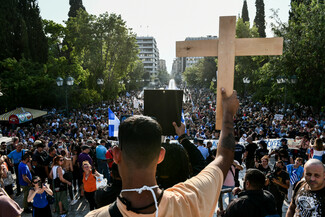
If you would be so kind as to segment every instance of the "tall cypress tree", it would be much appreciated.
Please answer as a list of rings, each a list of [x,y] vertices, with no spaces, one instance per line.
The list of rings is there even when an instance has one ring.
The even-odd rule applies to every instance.
[[[1,26],[0,35],[0,51],[1,49],[0,59],[8,58],[12,57],[18,60],[24,57],[33,61],[42,63],[46,63],[47,60],[48,50],[47,40],[45,36],[38,6],[35,0],[6,0],[1,4],[0,9]]]
[[[81,9],[85,10],[85,7],[83,5],[82,0],[69,0],[70,8],[68,15],[70,17],[75,17],[77,16],[77,12],[80,8]]]
[[[42,63],[46,63],[47,62],[48,52],[48,46],[47,39],[43,30],[43,25],[38,5],[35,0],[29,0],[28,5],[26,17],[24,17],[26,23],[28,36],[28,45],[30,53],[30,58],[34,61]]]
[[[265,28],[265,18],[264,1],[262,0],[256,0],[255,4],[256,6],[256,15],[254,21],[255,24],[258,29],[259,35],[261,37],[266,37]]]
[[[242,11],[242,16],[243,22],[249,22],[249,15],[248,11],[247,2],[248,1],[244,0]]]

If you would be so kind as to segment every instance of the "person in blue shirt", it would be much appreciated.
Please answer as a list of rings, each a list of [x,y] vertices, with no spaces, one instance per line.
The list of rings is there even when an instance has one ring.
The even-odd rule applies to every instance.
[[[106,177],[109,183],[110,180],[109,169],[106,157],[106,154],[107,150],[105,146],[106,142],[105,140],[101,140],[99,145],[96,148],[96,154],[97,162],[98,172],[104,175],[105,179]]]
[[[303,160],[301,157],[297,157],[294,164],[290,164],[286,166],[287,168],[287,172],[289,173],[290,181],[290,185],[288,191],[288,201],[290,202],[292,197],[293,191],[294,186],[295,188],[296,183],[300,181],[302,179],[304,171],[304,170],[303,166],[302,168]]]
[[[11,161],[11,166],[13,166],[15,171],[16,177],[18,176],[18,168],[19,164],[22,159],[23,155],[25,154],[25,150],[22,149],[22,143],[17,143],[16,145],[16,149],[12,151],[8,154],[8,157]],[[16,183],[17,189],[16,196],[19,196],[21,192],[20,183],[19,185],[19,180],[20,179],[16,178]],[[16,142],[15,140],[14,143]],[[17,141],[19,141],[18,139]]]
[[[209,155],[209,153],[208,149],[204,146],[203,141],[204,140],[198,139],[199,144],[198,148],[200,151],[205,161]]]
[[[28,208],[28,204],[27,199],[29,191],[29,186],[31,185],[32,175],[27,164],[30,160],[30,156],[29,154],[25,154],[24,156],[23,154],[22,160],[19,164],[18,169],[18,176],[19,182],[23,190],[24,197],[23,202],[24,212],[27,213],[31,213],[32,211]]]
[[[35,175],[32,179],[32,187],[29,191],[27,202],[33,202],[33,217],[50,217],[52,216],[51,211],[51,209],[47,199],[47,194],[52,195],[54,194],[47,184],[42,184],[40,177],[36,176]]]

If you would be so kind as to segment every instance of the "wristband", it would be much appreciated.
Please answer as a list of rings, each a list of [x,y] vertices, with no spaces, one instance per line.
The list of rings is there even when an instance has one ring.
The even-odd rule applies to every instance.
[[[187,135],[185,133],[181,135],[181,137],[180,135],[178,139],[179,143],[181,143],[183,139],[187,137]]]

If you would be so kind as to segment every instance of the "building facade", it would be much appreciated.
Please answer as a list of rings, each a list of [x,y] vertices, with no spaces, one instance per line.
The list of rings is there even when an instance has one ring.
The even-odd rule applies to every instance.
[[[151,81],[155,81],[157,77],[158,73],[159,59],[159,52],[155,38],[147,36],[148,37],[136,37],[137,43],[139,47],[139,52],[138,56],[141,60],[143,63],[145,70],[149,72]]]

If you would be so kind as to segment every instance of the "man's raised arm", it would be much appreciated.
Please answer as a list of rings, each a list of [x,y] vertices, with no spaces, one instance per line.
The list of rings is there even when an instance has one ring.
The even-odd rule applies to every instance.
[[[219,143],[217,149],[217,154],[215,160],[210,164],[213,164],[221,169],[225,178],[227,174],[230,167],[233,162],[234,156],[235,142],[234,135],[233,122],[233,118],[237,111],[239,106],[239,102],[237,98],[237,94],[235,90],[230,97],[226,96],[225,88],[221,88],[223,113],[222,126],[221,134],[219,139]]]

